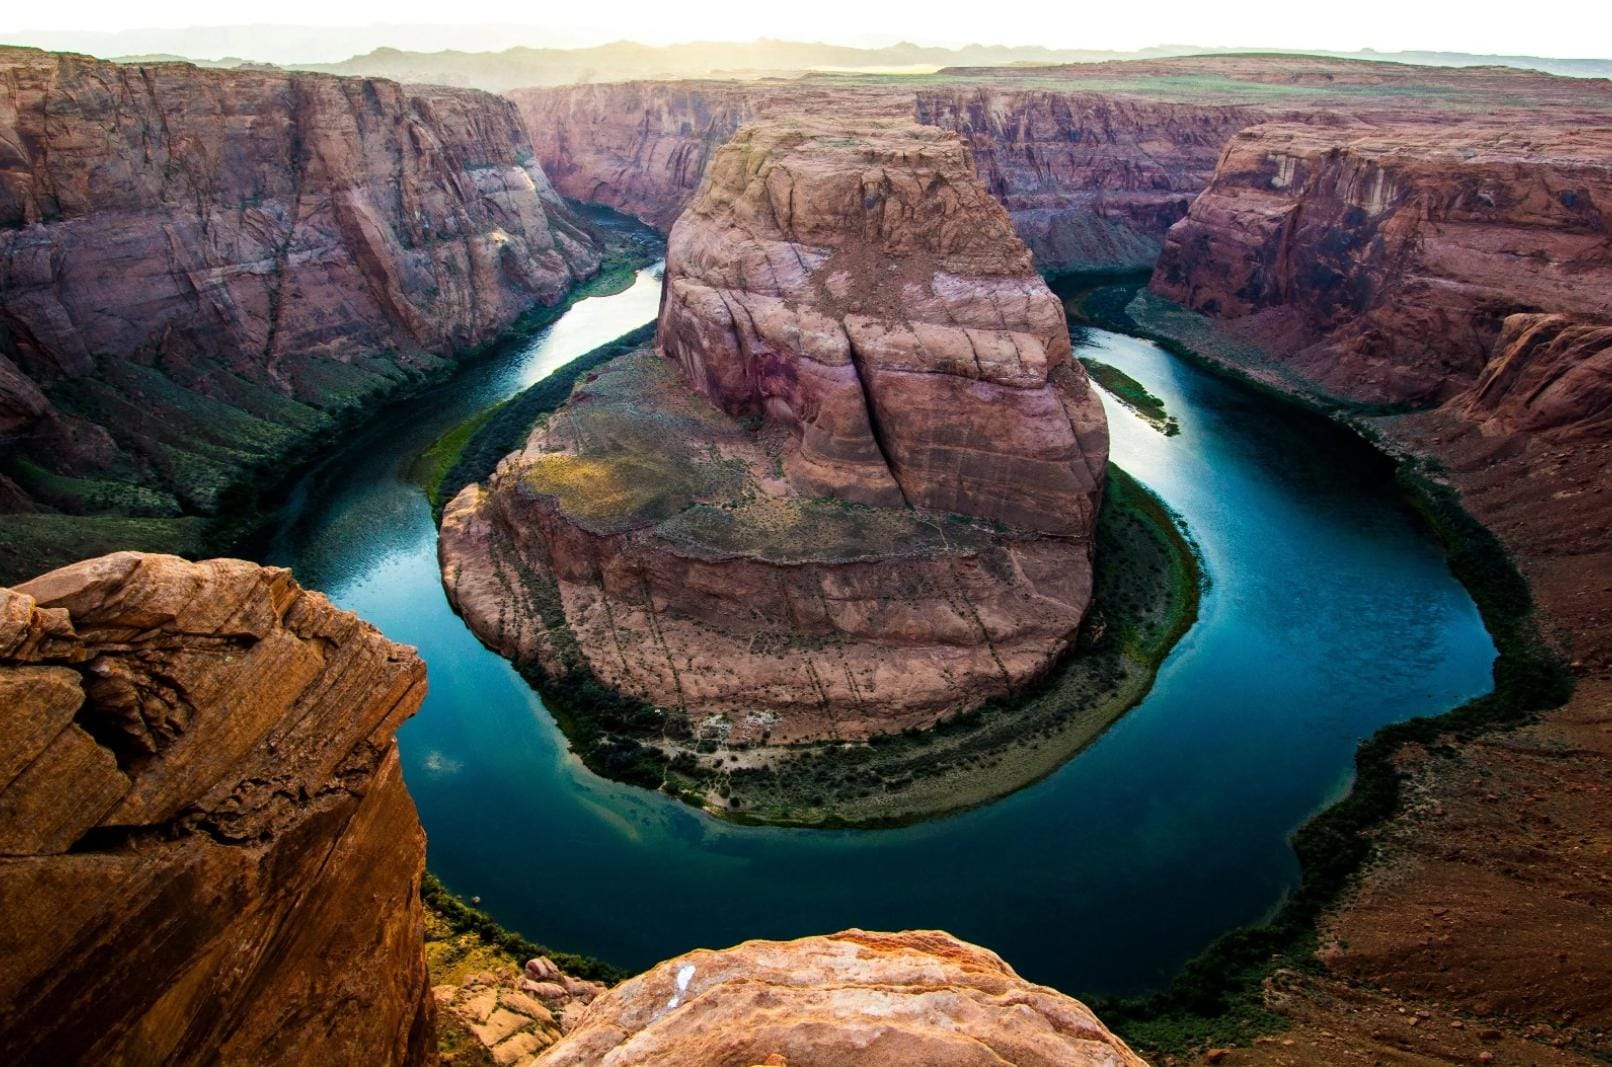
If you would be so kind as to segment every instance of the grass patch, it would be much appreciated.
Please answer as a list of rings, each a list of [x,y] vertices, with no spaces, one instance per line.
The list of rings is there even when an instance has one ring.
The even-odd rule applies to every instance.
[[[582,377],[614,359],[653,340],[655,325],[651,322],[568,363],[520,393],[452,428],[426,451],[414,471],[439,516],[443,505],[467,485],[486,479],[504,456],[520,448],[536,422],[562,405]]]
[[[1122,404],[1167,436],[1173,436],[1181,432],[1178,422],[1168,414],[1163,401],[1148,391],[1142,384],[1119,369],[1089,357],[1080,357],[1080,361],[1094,381]]]
[[[473,934],[482,941],[482,957],[498,962],[509,961],[520,967],[527,959],[545,955],[562,970],[575,977],[614,984],[631,975],[627,972],[592,957],[554,950],[503,927],[484,912],[472,906],[449,890],[429,871],[423,875],[421,891],[424,904],[450,935]],[[441,977],[433,968],[433,980],[439,982],[452,980]]]

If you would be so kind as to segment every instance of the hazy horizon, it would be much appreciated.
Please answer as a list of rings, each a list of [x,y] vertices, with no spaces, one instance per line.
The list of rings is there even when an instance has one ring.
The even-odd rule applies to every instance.
[[[911,21],[893,12],[863,10],[847,0],[822,0],[807,14],[723,2],[674,13],[660,5],[617,3],[607,23],[588,10],[559,12],[541,24],[521,20],[456,23],[353,20],[354,4],[336,10],[299,0],[280,7],[302,16],[285,22],[230,23],[195,17],[214,8],[183,0],[136,9],[97,2],[51,12],[49,24],[0,23],[0,42],[107,56],[169,54],[205,61],[232,58],[275,63],[331,63],[387,46],[406,51],[497,52],[516,47],[572,49],[634,43],[651,47],[698,44],[745,46],[764,41],[874,49],[903,45],[951,49],[970,47],[1130,53],[1156,51],[1436,52],[1499,57],[1523,56],[1570,60],[1610,58],[1612,45],[1597,55],[1566,27],[1543,27],[1480,17],[1489,4],[1467,8],[1460,25],[1433,25],[1424,12],[1372,0],[1343,27],[1332,24],[1309,29],[1289,11],[1280,18],[1260,16],[1272,3],[1244,5],[1235,18],[1222,11],[1210,19],[1197,7],[1166,2],[1147,20],[1122,19],[1120,12],[1083,13],[1080,20],[1040,18],[1037,4],[1011,3],[989,23],[932,10]],[[387,4],[385,12],[406,12],[423,4]],[[495,2],[480,9],[493,14],[514,6]],[[825,26],[856,26],[855,31],[822,32]],[[1373,9],[1394,15],[1390,20],[1366,17]]]

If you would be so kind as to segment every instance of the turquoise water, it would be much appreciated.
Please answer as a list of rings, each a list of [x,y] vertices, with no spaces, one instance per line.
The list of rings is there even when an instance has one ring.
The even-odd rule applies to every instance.
[[[437,575],[434,526],[423,494],[406,479],[409,460],[448,426],[655,315],[659,282],[647,271],[627,293],[584,301],[532,343],[389,415],[302,482],[266,555],[425,656],[431,688],[421,712],[399,734],[406,776],[429,836],[429,866],[451,887],[534,939],[636,968],[695,947],[843,929],[941,927],[996,950],[1026,976],[1084,996],[1155,988],[1219,933],[1267,914],[1297,879],[1287,835],[1347,786],[1356,743],[1383,723],[1444,709],[1488,690],[1494,647],[1430,537],[1392,494],[1387,464],[1337,428],[1211,376],[1143,341],[1090,330],[1082,351],[1125,370],[1166,402],[1182,433],[1167,439],[1108,399],[1115,459],[1188,519],[1211,579],[1199,620],[1163,666],[1151,694],[1088,749],[1043,782],[980,810],[899,830],[827,832],[727,826],[662,796],[600,780],[579,765],[538,698],[504,660],[482,648],[447,606]]]

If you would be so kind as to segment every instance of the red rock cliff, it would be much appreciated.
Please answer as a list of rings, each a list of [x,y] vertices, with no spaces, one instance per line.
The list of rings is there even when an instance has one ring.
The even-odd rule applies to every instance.
[[[1590,365],[1577,367],[1578,385],[1557,384],[1552,398],[1526,397],[1516,391],[1525,378],[1541,389],[1564,371],[1563,348],[1595,347],[1593,324],[1612,322],[1612,135],[1601,129],[1411,126],[1333,129],[1269,123],[1242,132],[1227,147],[1211,185],[1169,235],[1151,286],[1154,292],[1220,320],[1331,393],[1367,402],[1442,402],[1486,378],[1478,406],[1534,406],[1525,419],[1561,420],[1560,405],[1605,396]],[[1508,329],[1508,316],[1570,315],[1591,331],[1564,342],[1559,323],[1549,328],[1551,344],[1521,319]],[[1485,375],[1492,357],[1509,365]]]
[[[506,95],[513,100],[531,133],[537,157],[557,189],[568,197],[602,204],[631,215],[666,233],[698,188],[712,154],[759,111],[768,93],[743,83],[691,81],[659,83],[643,82],[513,90]]]
[[[122,553],[66,567],[0,593],[0,1059],[8,1063],[130,1063],[423,1064],[436,1059],[422,945],[423,835],[401,778],[393,733],[424,697],[425,669],[412,650],[390,643],[361,621],[297,586],[287,571],[227,559],[192,565],[174,557]]]
[[[329,423],[329,417],[501,332],[531,305],[556,302],[576,279],[596,269],[599,252],[546,182],[515,109],[499,97],[467,90],[405,88],[392,82],[273,72],[206,70],[178,63],[134,67],[70,55],[0,48],[0,435],[0,459],[44,468],[144,487],[146,514],[210,508],[228,481]],[[93,500],[62,501],[62,483],[34,477],[30,495],[53,506],[95,510]]]
[[[1191,200],[1208,184],[1223,145],[1238,130],[1257,120],[1263,112],[1248,106],[1218,106],[1124,98],[1093,92],[1068,93],[968,86],[919,91],[915,110],[919,121],[958,132],[971,144],[983,182],[1011,213],[1016,228],[1043,268],[1138,269],[1152,266],[1168,228],[1185,215]]]

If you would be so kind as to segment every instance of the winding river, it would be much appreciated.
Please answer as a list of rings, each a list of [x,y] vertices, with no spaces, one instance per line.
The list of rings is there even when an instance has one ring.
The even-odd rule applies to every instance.
[[[429,836],[429,864],[445,883],[534,939],[636,968],[695,947],[843,929],[940,927],[997,950],[1027,977],[1084,996],[1155,988],[1220,932],[1268,914],[1298,877],[1287,835],[1347,787],[1356,743],[1384,723],[1444,709],[1488,690],[1494,650],[1471,601],[1449,572],[1435,543],[1393,495],[1385,462],[1345,432],[1203,372],[1142,341],[1094,330],[1083,334],[1082,351],[1123,370],[1164,400],[1182,430],[1168,439],[1107,398],[1115,458],[1188,520],[1211,580],[1197,623],[1162,667],[1152,693],[1087,750],[1044,781],[987,807],[909,828],[874,831],[810,831],[728,826],[657,794],[598,779],[577,762],[539,699],[504,660],[483,648],[448,607],[439,583],[431,511],[409,476],[410,461],[446,428],[656,315],[659,281],[646,270],[625,293],[582,301],[528,346],[475,366],[449,385],[391,410],[295,487],[266,556],[424,654],[432,683],[422,711],[399,733],[405,773]]]

